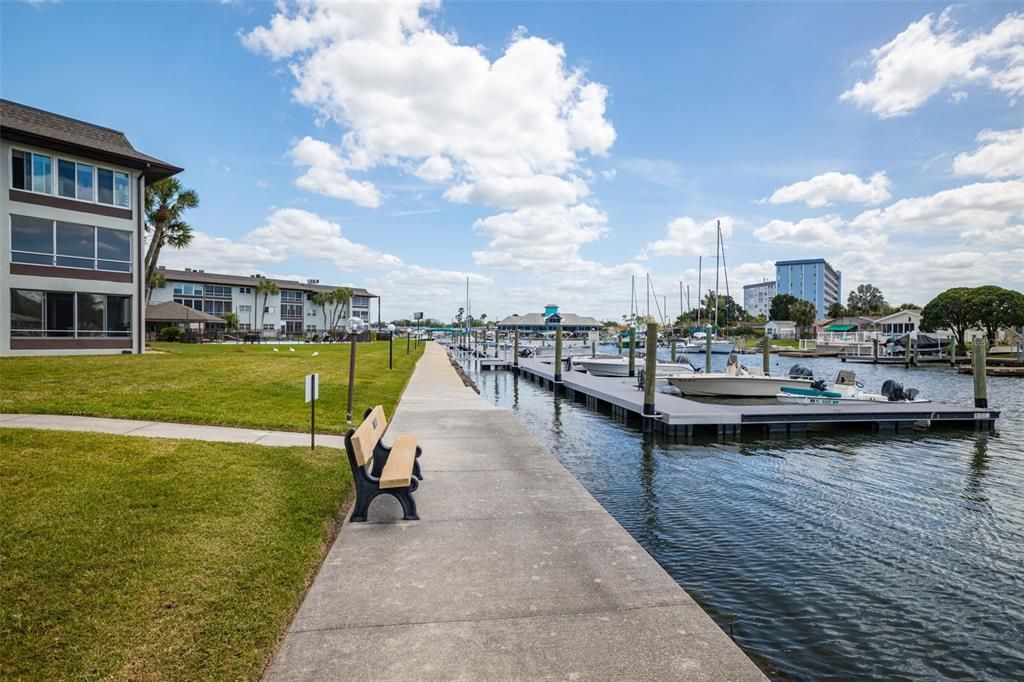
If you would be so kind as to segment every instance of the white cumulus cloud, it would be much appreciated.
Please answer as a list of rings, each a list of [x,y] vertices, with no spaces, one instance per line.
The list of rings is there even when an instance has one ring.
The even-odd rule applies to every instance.
[[[883,231],[887,233],[902,232],[967,231],[973,229],[984,229],[1004,227],[1024,216],[1024,181],[1002,181],[1000,182],[976,183],[938,192],[928,196],[902,199],[883,209],[874,209],[863,212],[850,222],[852,227]]]
[[[1008,96],[1013,101],[1024,92],[1024,14],[1010,13],[989,31],[965,32],[956,27],[949,8],[937,17],[930,14],[911,24],[890,42],[871,51],[870,61],[875,69],[871,80],[858,82],[841,94],[840,99],[850,101],[882,118],[906,116],[943,89],[954,88],[953,98],[958,101],[965,96],[958,94],[967,83],[984,85]]]
[[[714,252],[717,235],[716,226],[720,221],[724,240],[730,238],[737,222],[731,216],[722,216],[701,222],[687,216],[682,216],[667,222],[664,238],[647,243],[643,253],[658,256],[705,255]]]
[[[885,172],[877,172],[867,180],[861,180],[856,174],[845,174],[837,172],[828,172],[809,179],[776,189],[769,199],[769,203],[778,204],[802,201],[810,207],[821,207],[836,201],[875,204],[888,200],[891,196],[889,190],[890,182]]]
[[[305,173],[297,179],[296,184],[301,188],[335,198],[347,200],[359,206],[373,208],[381,204],[381,195],[371,182],[353,180],[346,172],[349,163],[327,143],[307,136],[294,145],[291,152],[295,165],[309,167]]]
[[[976,139],[980,146],[974,152],[957,154],[953,161],[954,173],[959,176],[980,176],[990,179],[1024,176],[1024,128],[1003,131],[985,130],[979,133]]]

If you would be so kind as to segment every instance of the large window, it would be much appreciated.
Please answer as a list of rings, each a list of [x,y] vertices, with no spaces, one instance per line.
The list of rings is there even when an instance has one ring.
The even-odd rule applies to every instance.
[[[173,288],[173,292],[175,296],[192,296],[201,297],[203,294],[203,285],[199,284],[180,283],[176,283]]]
[[[232,289],[230,286],[214,285],[205,285],[205,295],[208,297],[231,298],[232,294]]]
[[[368,296],[354,296],[352,300],[352,305],[360,307],[368,307],[370,300]]]
[[[90,202],[94,200],[93,191],[94,184],[93,177],[93,166],[58,158],[58,194],[64,197],[84,200]]]
[[[299,319],[303,317],[303,307],[301,304],[281,303],[281,317],[284,318]]]
[[[288,302],[289,303],[301,303],[303,300],[303,294],[301,291],[287,290],[282,290],[280,293],[280,299],[282,303]]]
[[[53,157],[46,155],[15,149],[11,151],[12,188],[46,194],[56,194],[62,197],[126,208],[131,207],[131,176],[126,172],[99,167],[66,159],[57,159],[55,167]]]
[[[124,337],[131,335],[131,296],[86,293],[56,292],[16,289],[11,289],[11,337]]]
[[[131,232],[17,215],[11,215],[11,258],[12,262],[108,271],[131,272]]]

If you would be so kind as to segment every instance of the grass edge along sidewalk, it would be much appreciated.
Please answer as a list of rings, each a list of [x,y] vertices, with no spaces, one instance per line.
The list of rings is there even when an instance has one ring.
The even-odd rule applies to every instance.
[[[144,438],[75,432],[4,429],[0,431],[0,546],[0,638],[4,643],[0,678],[73,679],[111,677],[145,679],[254,678],[263,671],[323,559],[336,530],[340,510],[352,487],[344,453],[326,448],[278,448],[243,444]]]
[[[152,346],[160,352],[141,355],[48,356],[0,358],[0,413],[62,414],[302,432],[309,428],[309,406],[304,401],[304,375],[318,371],[322,379],[317,411],[317,433],[342,433],[348,426],[345,422],[347,396],[349,344],[264,344],[254,345],[157,343]],[[408,355],[403,341],[394,345],[394,369],[388,369],[388,342],[358,343],[353,419],[356,423],[367,405],[383,404],[388,415],[393,413],[424,346],[412,344]]]

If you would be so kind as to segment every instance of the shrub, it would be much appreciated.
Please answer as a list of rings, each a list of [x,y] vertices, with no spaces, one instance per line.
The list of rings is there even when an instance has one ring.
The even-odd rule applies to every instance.
[[[184,332],[180,327],[174,326],[168,326],[159,331],[159,340],[171,342],[183,340]]]

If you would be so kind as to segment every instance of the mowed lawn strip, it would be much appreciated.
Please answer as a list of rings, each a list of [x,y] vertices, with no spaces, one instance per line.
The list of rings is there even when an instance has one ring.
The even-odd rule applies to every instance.
[[[63,679],[250,679],[258,675],[270,657],[326,551],[352,482],[341,450],[285,448],[3,428],[0,432],[0,636],[0,678]]]
[[[309,405],[304,402],[304,375],[315,372],[320,374],[320,397],[317,410],[317,432],[341,433],[345,428],[350,344],[246,345],[155,343],[151,347],[164,352],[129,355],[0,358],[0,412],[80,415],[242,427],[287,431],[309,430]],[[366,408],[381,403],[390,417],[424,347],[413,344],[407,355],[405,339],[394,342],[394,369],[388,369],[388,342],[359,343],[356,354],[357,364],[354,397],[354,420],[357,424]]]

